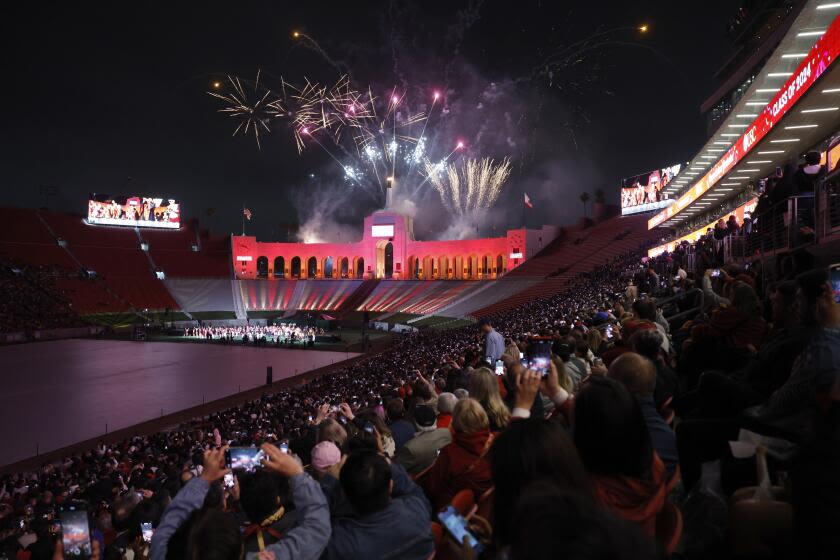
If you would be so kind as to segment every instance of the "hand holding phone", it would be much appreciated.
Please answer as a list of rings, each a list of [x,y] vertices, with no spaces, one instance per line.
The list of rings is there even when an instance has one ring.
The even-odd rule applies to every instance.
[[[234,470],[243,470],[247,472],[255,472],[258,467],[260,467],[265,454],[260,448],[250,447],[231,447],[225,451],[225,464],[227,468]]]
[[[449,506],[438,514],[438,518],[443,525],[460,546],[466,537],[468,544],[476,555],[480,554],[484,547],[478,540],[469,530],[467,526],[467,520],[456,511],[453,506]]]
[[[538,372],[543,378],[547,377],[550,370],[551,354],[551,342],[544,340],[533,340],[528,343],[525,355],[527,362],[522,364],[529,368]]]
[[[90,557],[92,553],[87,511],[73,505],[62,506],[59,514],[61,523],[62,537],[62,544],[65,558],[83,558]]]
[[[143,522],[139,525],[141,525],[141,533],[143,541],[147,543],[151,543],[153,532],[152,524],[149,522]]]

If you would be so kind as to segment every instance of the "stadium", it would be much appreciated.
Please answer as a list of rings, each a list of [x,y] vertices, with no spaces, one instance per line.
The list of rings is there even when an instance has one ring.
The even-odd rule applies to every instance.
[[[174,190],[155,194],[125,182],[122,191],[73,196],[69,206],[0,205],[0,261],[4,296],[0,307],[0,558],[285,558],[534,559],[564,554],[570,558],[833,558],[839,553],[838,420],[840,412],[840,63],[840,2],[767,0],[728,9],[728,48],[700,109],[706,136],[687,153],[656,153],[660,167],[613,181],[611,192],[582,193],[583,216],[535,212],[525,161],[510,180],[507,156],[479,160],[477,138],[435,155],[430,126],[443,131],[460,106],[452,100],[435,117],[440,92],[416,114],[393,88],[384,112],[342,77],[334,87],[286,83],[276,89],[235,77],[210,82],[209,95],[266,151],[271,128],[290,131],[301,160],[314,150],[354,190],[326,215],[331,227],[349,219],[353,234],[281,235],[256,228],[271,203],[244,203],[228,228]],[[295,30],[302,51],[345,70],[310,33]],[[565,210],[579,197],[554,186]],[[221,207],[223,195],[208,190],[201,195]],[[590,37],[581,43],[586,51],[603,48]],[[56,188],[40,186],[47,201]]]

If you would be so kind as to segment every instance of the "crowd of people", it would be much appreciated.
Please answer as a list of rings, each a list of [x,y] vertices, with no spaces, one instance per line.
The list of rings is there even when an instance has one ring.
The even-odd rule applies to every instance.
[[[763,286],[755,270],[723,265],[721,273],[686,271],[673,256],[646,262],[632,252],[572,281],[560,295],[528,303],[461,329],[412,333],[395,341],[390,348],[294,389],[282,390],[162,432],[108,444],[33,471],[0,476],[0,557],[50,558],[62,551],[54,526],[57,507],[76,502],[88,512],[95,558],[258,558],[263,559],[440,558],[658,558],[677,552],[687,558],[722,556],[830,557],[836,554],[840,529],[837,515],[840,420],[840,314],[824,268],[790,270],[790,279]],[[264,461],[252,472],[229,470],[225,451],[238,447],[260,448]],[[656,300],[675,295],[679,313],[702,302],[694,314],[669,322],[670,309]],[[729,443],[746,437],[759,442],[756,455],[746,458]],[[446,510],[470,535],[456,542],[450,521],[438,518]],[[544,365],[535,357],[547,344],[551,350]],[[150,523],[154,534],[144,541],[142,523]],[[693,286],[701,288],[702,299],[690,300]]]
[[[0,259],[0,290],[4,296],[0,300],[0,333],[41,330],[80,326],[85,323],[68,306],[54,282],[54,274],[50,267],[27,266],[7,259]]]
[[[315,327],[282,322],[274,325],[266,325],[254,324],[231,326],[198,326],[185,329],[184,337],[202,339],[210,341],[218,341],[229,342],[240,341],[246,344],[249,342],[265,344],[270,342],[275,344],[314,343],[316,336],[324,334],[324,329]]]

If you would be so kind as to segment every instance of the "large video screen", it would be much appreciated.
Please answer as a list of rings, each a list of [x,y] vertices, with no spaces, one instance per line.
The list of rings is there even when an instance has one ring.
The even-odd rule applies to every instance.
[[[681,163],[643,174],[624,179],[621,186],[621,206],[623,215],[636,213],[659,209],[674,203],[663,190],[679,172],[682,167]]]
[[[87,223],[96,224],[176,229],[180,227],[180,205],[176,200],[170,199],[130,196],[132,197],[114,197],[92,196],[89,200]]]

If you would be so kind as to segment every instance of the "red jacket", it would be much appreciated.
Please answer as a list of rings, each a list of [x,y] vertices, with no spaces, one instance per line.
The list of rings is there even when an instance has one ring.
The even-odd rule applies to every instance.
[[[666,477],[664,464],[654,452],[650,478],[646,480],[622,476],[590,475],[595,496],[598,502],[624,519],[638,524],[649,537],[655,538],[655,520],[658,513],[664,506],[666,498]]]
[[[492,476],[489,462],[486,456],[492,442],[493,436],[489,430],[468,434],[454,431],[452,443],[443,448],[425,480],[424,487],[436,511],[448,505],[456,494],[463,489],[471,489],[477,498],[492,486]]]
[[[704,325],[697,325],[692,332],[693,337],[699,339],[705,338],[722,339],[730,346],[734,348],[745,349],[750,345],[757,350],[766,336],[767,328],[766,322],[760,317],[747,317],[736,308],[724,308],[718,310],[713,314],[709,323]]]
[[[437,428],[449,428],[452,420],[452,415],[447,413],[439,414],[437,418]]]

